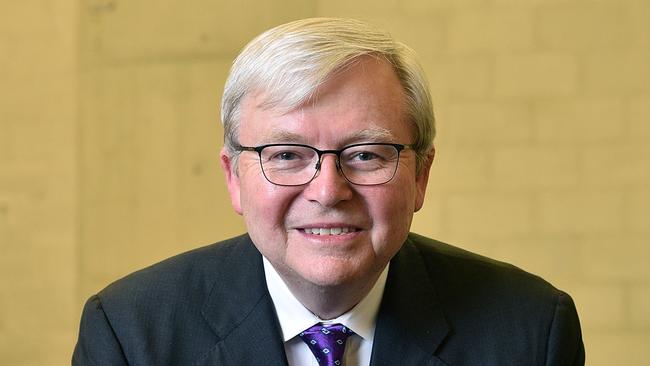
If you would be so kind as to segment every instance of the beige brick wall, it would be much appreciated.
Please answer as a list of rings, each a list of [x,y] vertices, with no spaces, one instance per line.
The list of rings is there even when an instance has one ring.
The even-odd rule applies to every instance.
[[[0,4],[0,300],[0,365],[56,365],[68,363],[83,300],[117,277],[178,252],[242,232],[243,222],[230,210],[217,157],[221,139],[217,105],[228,67],[237,50],[252,36],[273,25],[296,18],[320,15],[361,17],[385,27],[420,53],[430,79],[439,126],[438,150],[425,207],[415,217],[414,230],[490,256],[506,260],[542,276],[573,295],[582,317],[589,365],[647,365],[650,330],[650,147],[650,3],[644,0],[366,0],[182,1],[178,0],[138,1],[102,0],[71,1],[25,0]]]
[[[437,50],[425,52],[439,122],[438,161],[434,166],[428,204],[441,207],[416,216],[415,229],[523,267],[541,275],[573,295],[581,315],[590,365],[648,365],[649,326],[650,226],[650,158],[649,147],[650,87],[648,48],[650,44],[650,3],[643,1],[495,1],[433,2],[441,6],[423,7],[415,15],[397,5],[393,14],[442,20],[447,41],[436,41]],[[450,61],[467,69],[449,67]]]
[[[57,365],[69,363],[69,349],[74,340],[78,321],[76,283],[79,274],[76,269],[78,250],[76,235],[78,220],[76,213],[78,184],[77,179],[77,84],[76,5],[69,2],[24,0],[0,2],[0,365]]]

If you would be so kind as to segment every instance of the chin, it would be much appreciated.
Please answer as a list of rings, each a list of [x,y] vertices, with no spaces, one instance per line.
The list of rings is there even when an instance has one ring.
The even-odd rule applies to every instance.
[[[314,266],[304,267],[301,276],[307,281],[313,284],[324,288],[329,287],[334,287],[351,284],[367,276],[363,276],[364,270],[357,265],[353,264],[346,260],[332,259],[318,261]]]

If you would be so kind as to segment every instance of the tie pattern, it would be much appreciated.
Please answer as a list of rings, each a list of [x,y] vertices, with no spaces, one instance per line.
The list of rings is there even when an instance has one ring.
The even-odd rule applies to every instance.
[[[319,323],[299,334],[299,336],[307,345],[316,358],[319,366],[339,366],[343,365],[343,356],[347,337],[354,333],[349,329],[341,324],[324,325]]]

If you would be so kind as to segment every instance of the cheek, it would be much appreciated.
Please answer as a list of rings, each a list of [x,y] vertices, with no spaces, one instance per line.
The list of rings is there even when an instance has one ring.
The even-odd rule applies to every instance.
[[[249,180],[248,185],[244,185],[242,191],[242,214],[246,225],[247,231],[252,240],[263,255],[268,258],[273,262],[278,261],[284,254],[284,249],[286,241],[286,231],[284,227],[284,215],[286,211],[286,200],[276,193],[272,187],[268,187],[261,182],[250,182]]]
[[[249,228],[253,225],[259,225],[270,221],[274,221],[283,209],[286,201],[278,191],[272,186],[258,180],[249,180],[242,191],[242,197],[243,215],[248,220]]]
[[[396,246],[399,247],[402,243],[409,231],[414,212],[415,190],[412,182],[408,183],[404,182],[395,182],[396,184],[388,186],[383,189],[377,191],[371,196],[367,196],[367,203],[373,219],[373,241],[376,246],[392,248]],[[382,251],[378,247],[377,251]]]
[[[239,170],[241,186],[241,196],[242,208],[244,217],[250,218],[259,215],[263,212],[273,208],[272,204],[274,197],[277,193],[275,187],[267,181],[262,174],[257,161],[250,159],[245,160],[240,160]]]
[[[381,210],[382,214],[392,220],[399,217],[412,216],[414,212],[415,208],[416,187],[412,179],[401,179],[396,179],[396,180],[390,184],[385,186],[377,186],[382,189],[377,192],[373,200],[369,202],[370,205],[375,204],[377,210]]]
[[[298,193],[294,189],[272,185],[263,177],[254,177],[257,179],[247,179],[241,191],[243,216],[245,221],[248,232],[259,239],[265,241],[275,242],[286,240],[286,229],[285,225],[287,214]]]

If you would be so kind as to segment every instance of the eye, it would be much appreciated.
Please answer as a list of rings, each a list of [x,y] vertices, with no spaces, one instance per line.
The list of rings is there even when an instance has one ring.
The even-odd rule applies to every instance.
[[[345,149],[341,157],[341,162],[352,167],[367,169],[373,167],[379,167],[393,160],[397,157],[397,151],[392,145],[386,144],[364,144],[360,145],[354,145]]]
[[[298,162],[306,160],[310,160],[310,150],[299,147],[283,146],[277,146],[275,147],[270,147],[264,150],[265,161],[273,162],[278,163],[283,163]]]
[[[366,151],[360,151],[351,156],[351,159],[356,159],[360,161],[368,161],[376,159],[378,157],[375,153]]]
[[[299,158],[298,154],[294,152],[290,151],[281,151],[283,152],[276,153],[273,157],[273,159],[280,160],[294,160]]]

